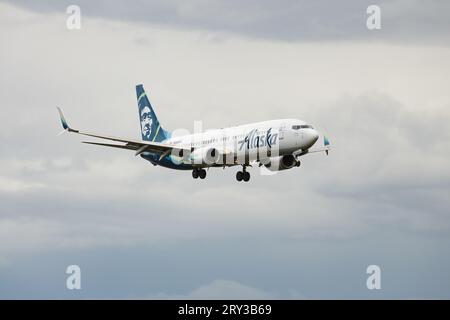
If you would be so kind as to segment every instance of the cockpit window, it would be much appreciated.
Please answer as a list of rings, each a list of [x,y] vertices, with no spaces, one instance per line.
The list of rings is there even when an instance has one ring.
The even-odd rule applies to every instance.
[[[312,129],[314,128],[310,125],[295,125],[291,127],[293,128],[291,129],[297,130],[301,129],[305,129],[310,128],[308,129]]]

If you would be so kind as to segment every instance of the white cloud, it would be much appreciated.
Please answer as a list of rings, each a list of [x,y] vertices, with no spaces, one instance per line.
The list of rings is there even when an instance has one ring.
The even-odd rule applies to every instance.
[[[245,285],[235,281],[217,279],[206,285],[201,286],[184,295],[172,295],[163,293],[148,297],[145,299],[182,299],[193,300],[210,299],[214,300],[227,299],[250,299],[255,300],[270,299],[274,299],[278,298],[278,294],[269,292]]]
[[[11,179],[4,177],[0,177],[0,192],[6,192],[4,193],[15,192],[22,192],[34,189],[42,188],[46,185],[40,183],[34,182],[23,181],[15,179]]]

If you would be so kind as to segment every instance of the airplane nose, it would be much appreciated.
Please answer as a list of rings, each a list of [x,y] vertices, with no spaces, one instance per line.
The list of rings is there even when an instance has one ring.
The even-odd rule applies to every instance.
[[[311,144],[312,146],[315,142],[316,144],[317,139],[319,139],[319,135],[316,130],[312,130],[310,134]]]
[[[312,137],[311,137],[313,141],[314,144],[318,139],[319,137],[319,135],[317,131],[313,130]]]
[[[305,135],[306,141],[305,141],[307,145],[306,147],[308,148],[314,145],[317,140],[318,140],[319,136],[318,132],[316,130],[312,129],[307,131],[309,132]]]

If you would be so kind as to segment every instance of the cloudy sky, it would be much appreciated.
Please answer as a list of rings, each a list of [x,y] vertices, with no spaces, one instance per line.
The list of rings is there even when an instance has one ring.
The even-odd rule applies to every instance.
[[[374,1],[206,1],[58,1],[14,1],[0,1],[0,298],[346,298],[450,298],[450,128],[450,26],[448,1],[380,1],[382,30],[366,29],[366,7]],[[236,183],[236,168],[210,170],[206,181],[193,180],[189,172],[178,172],[152,166],[131,152],[98,148],[79,143],[80,137],[68,135],[56,136],[61,130],[55,106],[61,106],[73,127],[130,138],[140,138],[134,85],[143,83],[165,129],[193,129],[194,121],[202,120],[206,129],[284,117],[304,119],[329,136],[334,148],[328,157],[319,153],[304,157],[302,167],[268,176],[253,168],[251,183]],[[82,271],[82,290],[66,290],[66,266],[78,264]],[[381,290],[366,289],[366,267],[373,264],[381,266]],[[81,30],[68,30],[66,9],[69,4],[81,6]]]

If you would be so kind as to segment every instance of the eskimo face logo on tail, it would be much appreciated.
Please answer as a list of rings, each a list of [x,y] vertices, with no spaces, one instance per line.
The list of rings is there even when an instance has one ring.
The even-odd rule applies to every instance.
[[[149,139],[151,135],[152,131],[152,126],[153,120],[151,116],[151,111],[149,107],[148,106],[144,106],[141,110],[140,116],[141,122],[142,136],[148,139]]]
[[[272,146],[277,144],[278,133],[272,133],[272,127],[265,133],[260,133],[257,129],[253,129],[244,139],[239,141],[239,150],[242,150],[245,145],[247,149],[259,148],[262,147],[272,148]]]

